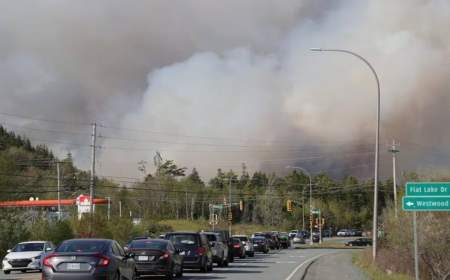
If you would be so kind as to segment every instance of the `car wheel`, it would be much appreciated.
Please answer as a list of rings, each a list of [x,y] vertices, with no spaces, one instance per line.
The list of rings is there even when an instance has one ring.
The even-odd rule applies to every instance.
[[[135,270],[132,275],[131,278],[131,280],[134,280],[138,279],[136,270]]]
[[[253,252],[255,251],[251,252],[249,256],[252,257],[256,256],[255,255],[255,252]]]
[[[207,268],[207,271],[210,272],[214,271],[213,270],[213,264],[212,260],[210,264]]]
[[[224,260],[224,267],[228,267],[229,265],[228,259]]]
[[[174,277],[173,278],[174,274],[174,265],[172,264],[169,271],[167,273],[165,278],[168,280],[172,280]]]
[[[201,272],[204,273],[208,272],[208,264],[206,259],[202,265],[202,267],[200,269]]]
[[[6,270],[2,271],[5,272],[3,273],[7,275],[10,274],[11,271]]]
[[[119,271],[117,271],[111,279],[114,280],[121,280],[122,279]]]
[[[183,269],[180,265],[179,271],[176,273],[176,277],[181,278],[183,275]]]
[[[225,259],[224,261],[224,256],[222,255],[219,262],[217,263],[218,265],[218,267],[223,267],[224,265]]]

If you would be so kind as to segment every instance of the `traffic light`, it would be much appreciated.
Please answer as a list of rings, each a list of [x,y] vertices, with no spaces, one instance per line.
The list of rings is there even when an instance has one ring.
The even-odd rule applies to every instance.
[[[292,212],[293,211],[292,206],[292,200],[287,200],[287,210],[288,212]]]
[[[244,204],[242,200],[240,200],[239,207],[240,211],[242,212],[244,209]]]

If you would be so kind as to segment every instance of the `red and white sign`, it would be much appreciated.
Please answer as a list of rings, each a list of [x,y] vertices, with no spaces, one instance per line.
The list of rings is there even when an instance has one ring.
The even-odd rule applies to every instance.
[[[90,213],[91,201],[91,197],[88,195],[81,195],[76,198],[76,204],[78,208],[78,216],[80,220],[82,215],[82,214],[89,213]],[[94,207],[93,209],[95,212],[95,205],[92,207]]]

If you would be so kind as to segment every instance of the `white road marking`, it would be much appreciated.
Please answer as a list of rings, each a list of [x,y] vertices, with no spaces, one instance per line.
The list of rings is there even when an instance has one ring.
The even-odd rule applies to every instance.
[[[325,254],[321,254],[319,255],[304,261],[298,266],[292,272],[285,280],[291,280],[300,269],[301,268],[306,264],[319,258],[324,255],[326,255],[326,252]]]

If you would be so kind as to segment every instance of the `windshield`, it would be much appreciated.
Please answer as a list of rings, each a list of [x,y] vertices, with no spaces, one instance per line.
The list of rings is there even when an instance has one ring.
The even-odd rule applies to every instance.
[[[22,252],[39,251],[43,251],[44,249],[44,243],[19,243],[21,244],[17,244],[12,250],[12,252]]]
[[[198,236],[193,234],[172,234],[165,237],[172,242],[174,246],[194,246],[198,245]]]
[[[130,249],[144,249],[161,250],[165,250],[167,246],[167,240],[166,242],[158,240],[135,240],[137,241],[132,241],[130,245],[129,246]]]
[[[105,251],[105,250],[108,246],[109,242],[107,241],[89,240],[68,240],[70,241],[65,241],[54,251],[57,252],[63,252],[68,253],[66,252],[88,253],[92,253],[96,252],[99,253]]]

